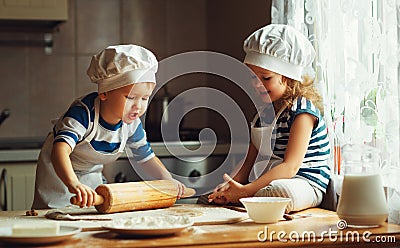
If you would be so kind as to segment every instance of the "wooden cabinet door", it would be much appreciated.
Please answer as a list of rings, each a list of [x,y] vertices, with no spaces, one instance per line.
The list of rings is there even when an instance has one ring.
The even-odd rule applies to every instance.
[[[4,209],[11,211],[12,210],[25,210],[30,209],[33,201],[35,178],[36,163],[9,163],[5,164],[0,164],[0,173],[6,176],[0,181],[0,206]]]

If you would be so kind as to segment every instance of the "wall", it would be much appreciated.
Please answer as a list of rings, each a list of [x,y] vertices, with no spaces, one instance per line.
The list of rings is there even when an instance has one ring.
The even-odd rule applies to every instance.
[[[239,59],[243,59],[242,44],[245,37],[257,28],[270,22],[270,1],[254,0],[249,4],[240,0],[150,0],[69,0],[69,17],[67,22],[59,26],[58,32],[54,33],[54,47],[51,55],[46,55],[42,47],[30,46],[0,46],[0,111],[8,107],[11,111],[11,116],[0,127],[0,138],[27,137],[44,137],[51,128],[50,119],[57,118],[69,105],[77,97],[96,90],[96,86],[89,82],[86,72],[91,56],[110,44],[131,43],[145,46],[156,54],[159,60],[178,53],[196,50],[211,50],[225,53]],[[185,78],[180,78],[168,85],[170,92],[174,95],[186,89],[200,85],[207,86],[209,77],[203,75],[189,75]],[[21,33],[1,31],[0,39],[13,39],[32,40],[41,39],[44,34],[27,32]],[[197,127],[211,125],[219,121],[209,123],[210,113],[199,111],[185,125]]]
[[[270,23],[271,17],[270,18],[271,0],[244,1],[238,0],[232,1],[226,0],[220,1],[209,1],[207,7],[207,45],[209,50],[229,55],[242,62],[245,55],[243,48],[243,41],[253,32],[263,26]],[[208,85],[221,91],[224,92],[234,99],[239,105],[248,122],[251,120],[255,113],[255,109],[252,102],[242,90],[233,83],[226,79],[212,75],[208,75]],[[230,140],[229,125],[223,121],[223,117],[217,113],[208,111],[208,123],[211,128],[219,132],[218,136],[225,140]]]

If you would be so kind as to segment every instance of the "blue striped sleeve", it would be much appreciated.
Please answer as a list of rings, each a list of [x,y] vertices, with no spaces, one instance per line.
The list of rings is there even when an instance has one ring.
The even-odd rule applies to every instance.
[[[151,145],[147,142],[145,130],[143,128],[142,123],[139,123],[136,128],[132,135],[128,140],[128,146],[132,152],[134,160],[139,162],[143,161],[143,162],[148,160],[149,159],[154,156],[154,153],[150,146]]]
[[[291,117],[293,118],[299,114],[306,113],[310,114],[320,119],[321,115],[318,109],[309,99],[303,97],[299,97],[298,99],[297,97],[296,103],[292,105],[291,112],[292,110],[294,114],[295,115]]]
[[[74,101],[74,102],[58,121],[53,128],[54,142],[65,142],[69,144],[73,149],[76,144],[80,142],[91,125],[90,121],[94,113],[94,100],[97,96],[97,93],[93,94],[93,93],[82,98],[86,101],[85,102],[78,100]]]
[[[142,140],[145,136],[145,132],[143,128],[142,123],[139,123],[139,124],[136,129],[134,133],[131,138],[131,142],[138,142]]]
[[[138,148],[131,148],[133,155],[135,161],[141,161],[145,159],[153,154],[153,151],[148,143],[147,144],[142,146]]]
[[[65,142],[65,138],[68,137],[74,140],[75,143],[79,142],[78,141],[78,137],[75,133],[67,131],[60,131],[56,133],[57,139],[56,138],[55,142],[64,140]]]
[[[64,119],[69,117],[74,119],[87,129],[89,125],[89,122],[88,115],[84,107],[76,105],[75,106],[71,106],[65,114],[63,118]]]
[[[97,92],[93,92],[82,98],[81,101],[87,108],[90,112],[90,122],[93,122],[94,120],[95,113],[94,107],[95,99],[97,98],[98,94]]]

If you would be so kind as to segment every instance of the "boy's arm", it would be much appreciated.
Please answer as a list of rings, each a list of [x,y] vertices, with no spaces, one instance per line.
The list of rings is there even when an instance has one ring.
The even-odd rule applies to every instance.
[[[70,158],[69,157],[72,151],[71,147],[65,142],[58,142],[54,143],[51,155],[51,160],[56,173],[58,176],[66,186],[74,184],[79,181],[76,175],[73,170]]]
[[[65,142],[56,142],[53,146],[51,156],[51,160],[54,168],[57,175],[66,186],[68,188],[69,192],[77,195],[78,204],[82,207],[86,206],[88,207],[92,206],[94,202],[94,198],[96,194],[94,190],[89,187],[85,185],[81,184],[78,178],[73,170],[72,164],[69,156],[72,151],[71,147]]]
[[[156,155],[154,157],[145,162],[139,164],[147,174],[148,174],[154,178],[159,179],[166,180],[170,180],[174,182],[177,188],[177,197],[180,198],[184,193],[185,189],[185,185],[178,181],[172,178],[172,176],[170,173]]]
[[[171,174],[169,172],[157,156],[154,156],[154,157],[145,162],[141,163],[139,163],[145,171],[147,173],[154,178],[159,179],[171,180],[172,178]]]

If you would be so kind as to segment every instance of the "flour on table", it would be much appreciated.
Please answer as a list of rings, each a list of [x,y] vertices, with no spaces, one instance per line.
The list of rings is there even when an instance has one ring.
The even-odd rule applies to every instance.
[[[142,216],[144,217],[139,217],[123,218],[115,219],[110,226],[114,228],[133,229],[149,229],[172,228],[176,228],[193,224],[193,220],[187,216]]]
[[[231,223],[235,223],[248,218],[248,214],[246,213],[240,212],[222,207],[196,204],[185,204],[181,205],[176,205],[167,209],[162,210],[166,213],[173,215],[184,215],[185,212],[194,219],[194,225],[199,225],[218,224],[225,223],[223,224]]]
[[[194,209],[178,208],[171,208],[165,211],[164,210],[165,214],[168,214],[178,216],[184,216],[195,217],[203,215],[203,212],[199,210]]]

